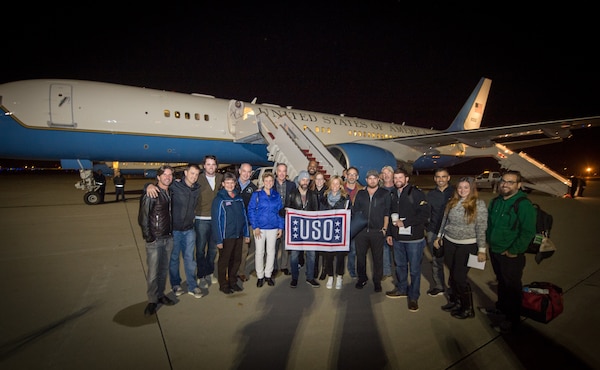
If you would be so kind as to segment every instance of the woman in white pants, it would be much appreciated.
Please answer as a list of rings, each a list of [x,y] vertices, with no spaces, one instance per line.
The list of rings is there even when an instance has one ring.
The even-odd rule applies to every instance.
[[[279,194],[274,186],[275,181],[273,173],[268,172],[263,174],[262,178],[263,182],[263,188],[254,192],[251,197],[248,207],[248,218],[252,228],[255,241],[255,268],[257,276],[257,287],[262,287],[266,281],[269,286],[274,286],[274,281],[272,277],[274,266],[277,239],[281,237],[284,226],[284,218],[279,215],[282,204]],[[265,260],[265,251],[266,253],[266,263]]]

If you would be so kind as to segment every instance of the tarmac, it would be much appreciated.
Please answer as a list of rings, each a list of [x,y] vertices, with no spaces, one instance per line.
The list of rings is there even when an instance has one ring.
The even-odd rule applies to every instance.
[[[278,275],[273,286],[256,287],[256,276],[243,284],[244,292],[224,296],[215,284],[204,291],[205,296],[199,299],[187,294],[177,297],[175,306],[160,306],[156,316],[146,317],[145,247],[137,221],[140,190],[149,179],[127,179],[126,192],[127,202],[114,202],[114,189],[109,179],[105,204],[91,206],[84,203],[83,192],[74,188],[78,173],[40,172],[22,174],[0,173],[0,231],[6,238],[0,253],[0,288],[5,301],[0,307],[0,369],[397,369],[600,369],[600,353],[596,340],[600,326],[600,244],[594,230],[599,229],[600,181],[588,181],[584,197],[572,199],[557,198],[534,192],[529,197],[554,216],[553,239],[558,248],[554,256],[537,265],[529,254],[522,282],[549,281],[564,289],[564,313],[546,325],[524,317],[521,332],[503,335],[493,330],[487,317],[477,312],[474,319],[457,320],[439,308],[447,301],[442,297],[431,297],[426,294],[431,278],[430,255],[426,252],[422,268],[420,310],[414,313],[408,310],[406,299],[392,299],[374,291],[371,280],[363,290],[357,290],[346,272],[342,290],[326,290],[324,282],[318,290],[305,284],[302,269],[298,289],[289,289],[290,276]],[[491,306],[495,300],[495,278],[489,261],[483,270],[469,271],[476,306]],[[413,176],[411,181],[426,187],[433,184],[431,175]],[[487,202],[495,194],[481,190],[480,195]],[[389,277],[383,283],[384,292],[394,287]]]

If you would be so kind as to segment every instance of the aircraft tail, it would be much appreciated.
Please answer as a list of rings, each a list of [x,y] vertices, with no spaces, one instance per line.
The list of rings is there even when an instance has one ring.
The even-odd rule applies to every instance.
[[[482,77],[478,84],[455,118],[451,125],[444,131],[451,132],[476,129],[480,127],[486,104],[492,80]]]

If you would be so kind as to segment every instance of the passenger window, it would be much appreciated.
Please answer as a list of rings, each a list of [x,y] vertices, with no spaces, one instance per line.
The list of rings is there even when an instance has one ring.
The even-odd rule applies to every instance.
[[[168,118],[169,116],[170,118],[170,110],[166,109],[163,111],[164,117]]]

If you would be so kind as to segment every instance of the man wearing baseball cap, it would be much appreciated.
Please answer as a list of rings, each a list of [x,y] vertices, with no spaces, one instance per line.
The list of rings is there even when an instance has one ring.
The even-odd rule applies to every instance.
[[[367,226],[355,236],[357,271],[358,280],[355,286],[358,289],[362,289],[367,283],[366,264],[367,250],[370,248],[373,262],[373,271],[372,276],[375,292],[382,292],[381,282],[383,275],[383,245],[385,241],[389,219],[391,200],[390,193],[379,186],[379,172],[376,170],[369,170],[366,177],[367,187],[358,191],[355,200],[352,212],[353,215],[362,212],[368,219]]]

